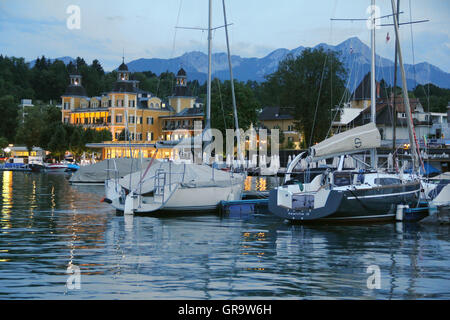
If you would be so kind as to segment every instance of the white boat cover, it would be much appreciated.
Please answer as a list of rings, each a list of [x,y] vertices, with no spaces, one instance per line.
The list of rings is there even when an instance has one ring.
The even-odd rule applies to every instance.
[[[126,189],[132,190],[137,194],[143,194],[151,192],[155,190],[158,183],[161,185],[177,184],[185,188],[214,187],[228,187],[237,183],[243,183],[246,175],[240,174],[231,174],[230,172],[214,169],[207,165],[188,163],[176,163],[172,161],[155,160],[145,175],[146,166],[140,171],[127,175],[119,180],[119,184]],[[142,186],[140,183],[142,175]],[[158,182],[157,176],[161,180]],[[131,180],[131,189],[130,186],[130,178]],[[163,171],[165,175],[161,174]]]
[[[445,172],[437,176],[435,176],[429,179],[432,180],[450,180],[450,172]]]
[[[380,147],[381,143],[381,136],[375,124],[371,122],[371,123],[361,126],[355,128],[335,135],[315,145],[310,148],[310,155],[314,158],[325,158],[337,155],[356,152],[374,148]]]
[[[108,178],[115,178],[115,172],[111,170],[117,169],[118,177],[123,177],[128,174],[130,174],[130,170],[134,172],[146,167],[151,159],[143,159],[141,164],[141,159],[121,158],[117,158],[113,159],[109,159],[99,162],[90,165],[82,166],[74,173],[70,179],[70,182],[75,183],[103,183]]]

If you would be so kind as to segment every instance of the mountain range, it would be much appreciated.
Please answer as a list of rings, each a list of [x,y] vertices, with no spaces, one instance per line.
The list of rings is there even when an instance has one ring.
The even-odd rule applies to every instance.
[[[176,73],[181,67],[186,70],[189,80],[197,80],[202,83],[207,79],[207,54],[197,51],[193,51],[171,59],[149,58],[141,58],[127,63],[129,70],[133,72],[151,71],[157,74],[167,71]],[[313,47],[340,52],[340,57],[349,73],[348,88],[353,91],[363,78],[370,71],[371,59],[371,49],[357,37],[352,37],[335,46],[321,43]],[[284,49],[277,49],[262,58],[248,58],[232,55],[233,74],[235,79],[242,81],[253,80],[260,82],[265,81],[265,76],[276,71],[279,63],[290,53],[295,57],[301,54],[306,47],[300,46],[292,50]],[[450,74],[427,62],[414,64],[405,64],[408,89],[412,89],[418,84],[432,83],[442,88],[450,88]],[[377,55],[376,62],[376,80],[384,79],[388,84],[393,85],[394,62],[390,60]],[[223,80],[229,79],[227,53],[213,53],[212,61],[213,76]],[[73,59],[69,57],[57,58],[67,63]],[[398,86],[401,82],[400,70],[398,70]]]

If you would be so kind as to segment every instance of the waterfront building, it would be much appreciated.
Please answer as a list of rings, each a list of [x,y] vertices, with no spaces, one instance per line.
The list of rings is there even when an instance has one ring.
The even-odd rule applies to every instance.
[[[189,91],[187,84],[187,78],[185,70],[182,67],[178,72],[176,78],[176,86],[173,95],[168,98],[169,104],[174,110],[176,112],[160,116],[160,121],[162,136],[163,140],[177,140],[183,137],[192,136],[194,132],[194,125],[195,121],[201,121],[203,126],[204,113],[203,108],[203,104],[198,101]]]
[[[88,97],[82,83],[82,76],[78,73],[70,74],[70,82],[62,98],[62,122],[98,130],[107,129],[112,133],[113,142],[94,145],[98,148],[102,147],[103,158],[125,157],[134,156],[134,152],[124,140],[125,132],[128,132],[128,139],[135,147],[143,152],[144,157],[150,157],[156,149],[150,145],[166,140],[175,140],[181,137],[177,134],[173,135],[174,131],[178,129],[187,130],[185,136],[193,133],[194,121],[204,121],[203,104],[198,103],[197,98],[189,94],[187,86],[187,76],[185,71],[181,68],[177,74],[175,88],[172,96],[168,97],[168,104],[160,98],[139,88],[139,81],[130,79],[130,71],[124,62],[117,68],[117,79],[109,92],[102,93],[100,96]],[[160,152],[159,157],[171,156],[171,150]]]
[[[295,149],[300,149],[301,139],[301,134],[295,129],[294,118],[292,114],[287,110],[277,106],[273,107],[265,107],[262,111],[258,117],[258,119],[261,125],[261,128],[269,130],[274,129],[280,129],[280,135],[283,133],[285,138],[282,144],[280,144],[280,149],[286,149],[284,148]],[[271,133],[268,131],[268,135]]]
[[[444,139],[444,133],[447,126],[447,113],[426,112],[423,107],[418,98],[409,98],[415,133],[418,140],[423,144],[426,139]],[[393,109],[394,103],[394,97],[388,98],[377,99],[376,116],[376,123],[381,136],[383,146],[392,146],[394,134],[394,113]],[[407,116],[405,110],[405,106],[403,97],[397,96],[395,99],[396,117],[397,119],[395,129],[396,142],[398,146],[409,142],[409,137],[406,126]],[[370,122],[371,115],[369,109],[364,109],[352,122],[352,126],[362,125]]]
[[[333,133],[337,133],[345,130],[353,128],[353,121],[360,115],[363,110],[370,110],[371,102],[371,95],[370,72],[365,75],[365,76],[357,87],[351,95],[350,100],[337,110],[333,110],[340,113],[333,120],[332,125],[332,129]],[[376,81],[376,99],[380,99],[380,83]]]
[[[32,107],[35,105],[32,103],[32,99],[21,99],[21,103],[19,105],[20,108],[28,107]]]

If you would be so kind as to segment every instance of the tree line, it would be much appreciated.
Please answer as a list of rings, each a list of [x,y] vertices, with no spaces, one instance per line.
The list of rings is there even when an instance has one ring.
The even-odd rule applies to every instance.
[[[55,155],[60,155],[64,145],[71,148],[76,153],[81,152],[83,143],[111,139],[106,134],[62,124],[60,111],[53,107],[42,107],[28,110],[25,116],[17,106],[20,99],[29,98],[39,105],[60,102],[61,97],[69,83],[69,75],[77,70],[82,76],[82,83],[90,97],[109,91],[117,78],[117,71],[105,72],[97,58],[90,64],[80,57],[66,65],[61,61],[48,59],[44,56],[36,59],[34,66],[30,68],[23,58],[0,56],[0,113],[3,117],[0,127],[0,144],[7,142],[22,143],[28,146],[38,145],[52,151]],[[280,62],[276,71],[266,76],[263,82],[250,81],[244,82],[234,80],[240,127],[246,130],[252,122],[257,128],[259,111],[268,106],[278,106],[294,116],[296,129],[303,135],[304,147],[322,140],[327,134],[333,116],[332,112],[339,104],[343,95],[350,95],[345,86],[347,71],[338,53],[326,50],[321,49],[306,49],[298,56],[289,56]],[[223,131],[234,126],[230,81],[221,81],[215,78],[212,83],[211,110],[211,125]],[[140,89],[150,92],[164,100],[174,92],[176,75],[171,72],[163,72],[159,76],[150,71],[131,73],[131,79],[138,80]],[[450,90],[431,85],[417,85],[409,95],[419,97],[426,111],[445,112],[447,104],[450,99]],[[190,93],[204,101],[206,97],[206,83],[201,84],[196,80],[190,80],[187,84]],[[382,79],[382,94],[393,91]]]

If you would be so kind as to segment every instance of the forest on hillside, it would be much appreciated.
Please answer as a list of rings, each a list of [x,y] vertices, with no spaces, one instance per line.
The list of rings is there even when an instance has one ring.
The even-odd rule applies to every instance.
[[[43,56],[37,59],[32,68],[23,58],[0,56],[0,112],[4,118],[0,125],[0,144],[13,143],[49,147],[50,139],[45,140],[47,130],[52,130],[62,136],[65,129],[64,140],[67,145],[76,131],[73,144],[79,146],[90,140],[111,139],[107,134],[94,137],[90,133],[84,136],[81,131],[65,127],[59,123],[60,115],[57,109],[51,109],[49,105],[61,104],[61,97],[69,83],[69,74],[76,71],[82,75],[82,83],[89,97],[98,96],[110,90],[117,77],[117,71],[105,72],[97,58],[90,64],[80,57],[66,65],[61,60],[51,60]],[[330,123],[330,111],[342,102],[342,97],[352,96],[344,86],[347,73],[338,53],[317,49],[307,49],[298,57],[289,56],[281,62],[275,72],[266,76],[264,82],[249,81],[245,82],[235,81],[235,87],[240,127],[246,129],[252,124],[257,124],[259,111],[266,106],[279,106],[294,115],[296,127],[308,141],[319,141],[325,137]],[[231,96],[231,82],[214,79],[212,83],[212,117],[211,122],[214,127],[223,130],[234,127]],[[140,89],[150,92],[164,100],[174,92],[176,75],[171,72],[164,72],[158,75],[150,71],[131,73],[130,78],[139,81]],[[450,89],[444,89],[431,84],[419,85],[410,92],[410,96],[419,98],[426,111],[437,112],[446,112],[450,96]],[[187,83],[190,94],[204,101],[206,94],[206,84],[194,80]],[[21,99],[33,99],[33,104],[39,106],[39,112],[29,112],[24,119],[17,106]],[[383,94],[388,95],[394,90],[381,80]],[[33,126],[42,126],[37,131],[33,133]],[[52,121],[45,121],[47,116]],[[82,135],[81,141],[77,135]]]

